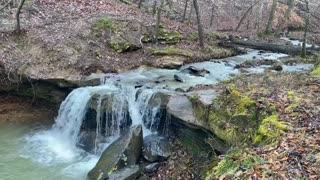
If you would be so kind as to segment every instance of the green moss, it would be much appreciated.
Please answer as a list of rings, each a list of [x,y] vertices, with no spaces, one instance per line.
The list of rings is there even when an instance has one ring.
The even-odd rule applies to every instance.
[[[216,166],[212,168],[212,170],[207,172],[206,180],[207,179],[218,179],[222,176],[227,177],[225,176],[230,176],[231,180],[233,175],[240,170],[244,171],[247,170],[251,170],[254,165],[256,165],[264,163],[264,160],[259,157],[248,154],[245,150],[239,149],[231,149],[224,157]]]
[[[198,33],[196,32],[194,32],[187,35],[188,40],[192,42],[197,41],[198,41]]]
[[[206,121],[208,119],[209,107],[207,107],[199,100],[199,96],[195,95],[191,95],[193,96],[189,96],[189,99],[192,104],[192,106],[194,110],[196,118],[200,121]]]
[[[166,56],[166,55],[170,56],[171,55],[178,55],[182,56],[191,57],[192,55],[193,54],[189,52],[184,50],[173,48],[165,48],[167,49],[157,50],[155,49],[151,51],[151,54],[154,55]]]
[[[312,72],[313,75],[320,76],[320,65],[318,65]]]
[[[260,125],[255,137],[253,139],[254,144],[259,145],[257,144],[267,143],[271,143],[278,139],[280,135],[286,127],[284,123],[279,121],[279,116],[277,115],[272,115],[264,119]]]
[[[298,97],[295,93],[294,91],[290,91],[286,94],[288,95],[288,99],[292,102],[291,103],[288,107],[287,106],[285,110],[290,111],[295,109],[298,108],[301,97]]]
[[[100,19],[96,22],[95,27],[99,29],[112,29],[113,25],[113,23],[111,19],[107,18],[104,18]]]
[[[114,50],[119,53],[125,52],[129,50],[130,50],[131,46],[128,42],[124,41],[111,41],[110,43],[110,47]]]
[[[182,35],[177,31],[169,30],[162,28],[159,31],[159,35],[158,39],[159,41],[163,41],[167,43],[165,44],[175,44],[179,42],[180,42],[180,41],[182,37]]]
[[[208,123],[212,131],[220,138],[226,141],[232,145],[237,145],[241,144],[246,141],[251,140],[251,138],[255,133],[259,126],[260,120],[263,113],[258,109],[255,103],[252,99],[247,96],[241,94],[236,88],[231,86],[228,91],[230,91],[228,95],[223,95],[216,99],[209,113],[208,119],[209,119]]]
[[[233,51],[229,49],[221,48],[213,46],[206,46],[206,47],[203,52],[202,51],[200,56],[204,57],[202,58],[205,59],[217,59],[222,58],[229,57],[233,55]]]
[[[182,36],[178,31],[170,30],[163,28],[160,27],[160,28],[157,41],[161,41],[167,44],[176,44],[180,42],[182,38]],[[142,42],[147,43],[151,42],[155,34],[147,34],[142,38]]]
[[[295,92],[293,91],[289,91],[287,94],[290,99],[293,99],[295,95]]]
[[[210,32],[208,35],[209,39],[214,41],[217,40],[218,40],[226,36],[224,33],[214,32]]]

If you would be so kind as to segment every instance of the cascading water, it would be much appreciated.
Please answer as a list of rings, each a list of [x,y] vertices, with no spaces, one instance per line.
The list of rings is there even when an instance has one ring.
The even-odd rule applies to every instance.
[[[59,114],[51,131],[55,133],[62,138],[66,140],[74,147],[78,145],[86,146],[81,140],[82,136],[80,134],[82,128],[87,125],[82,121],[90,121],[86,124],[93,124],[90,130],[95,132],[94,139],[94,147],[93,152],[100,155],[107,145],[120,136],[121,133],[130,127],[130,125],[143,124],[144,130],[144,134],[147,135],[158,130],[160,118],[160,110],[161,102],[158,102],[150,107],[148,104],[151,98],[159,90],[155,89],[148,89],[143,87],[137,88],[131,85],[122,84],[114,82],[111,80],[104,80],[102,85],[94,87],[85,87],[76,89],[70,93],[68,97],[63,102],[60,107]],[[87,115],[91,113],[92,115]]]

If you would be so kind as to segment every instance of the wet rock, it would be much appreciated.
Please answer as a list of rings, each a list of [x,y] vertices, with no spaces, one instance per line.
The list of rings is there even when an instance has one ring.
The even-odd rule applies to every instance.
[[[178,82],[184,82],[184,80],[179,76],[178,75],[174,75],[174,80]]]
[[[183,92],[181,93],[187,92],[185,90],[181,88],[178,88],[174,90],[177,92]]]
[[[181,96],[177,95],[175,96],[171,96],[171,97],[167,105],[167,112],[169,115],[181,120],[186,123],[191,124],[200,125],[202,125],[198,122],[193,109],[192,104],[189,100],[187,96]]]
[[[163,132],[164,128],[165,128],[166,118],[166,105],[169,101],[170,95],[162,92],[157,92],[152,95],[149,100],[146,109],[144,109],[143,115],[142,119],[145,126],[153,132]]]
[[[152,134],[144,138],[143,147],[143,151],[142,153],[144,158],[149,161],[152,162],[158,161],[160,160],[167,159],[171,154],[170,149],[170,145],[168,139],[164,137]]]
[[[88,173],[88,179],[92,180],[101,179],[107,179],[110,172],[115,168],[121,170],[125,167],[127,167],[131,165],[135,165],[140,157],[142,148],[143,141],[142,130],[142,125],[138,125],[133,127],[123,136],[118,139],[114,142],[104,151],[95,167]]]
[[[273,70],[278,71],[282,71],[283,69],[283,63],[279,61],[278,61],[270,68]]]
[[[230,62],[226,61],[225,63],[225,67],[226,66],[232,67],[233,66]]]
[[[141,170],[139,166],[140,165],[133,165],[111,173],[108,178],[108,180],[134,180],[141,176]]]
[[[81,132],[86,131],[96,131],[97,126],[97,122],[96,118],[99,112],[102,121],[100,126],[101,130],[101,135],[106,136],[110,136],[111,134],[106,132],[110,132],[114,130],[119,130],[121,134],[127,132],[132,123],[132,120],[129,111],[128,102],[122,98],[120,94],[114,93],[110,94],[106,94],[104,95],[96,94],[92,96],[87,105],[87,109],[81,128]],[[113,119],[115,114],[119,113],[119,111],[122,111],[122,115],[123,117],[120,124],[110,122],[112,118]],[[114,107],[121,103],[121,108]],[[119,99],[122,101],[120,103]]]
[[[284,68],[280,65],[276,65],[272,67],[275,71],[282,71],[283,69]]]
[[[146,166],[145,165],[144,172],[146,173],[150,173],[154,172],[159,168],[160,164],[161,163],[153,163],[151,164],[150,164]]]
[[[80,140],[78,144],[78,146],[85,150],[85,151],[90,152],[95,148],[95,142],[96,136],[96,132],[92,130],[83,130],[80,134]]]
[[[182,66],[183,66],[184,63],[187,59],[187,57],[179,56],[165,56],[160,58],[156,61],[156,62],[155,66],[158,67],[168,69],[178,69]]]
[[[183,73],[187,73],[191,75],[197,76],[201,76],[203,77],[207,74],[211,74],[209,73],[211,72],[205,69],[200,69],[193,66],[189,66],[189,67],[182,70]]]
[[[240,71],[239,69],[240,73],[249,73],[249,71],[244,69],[240,69]]]

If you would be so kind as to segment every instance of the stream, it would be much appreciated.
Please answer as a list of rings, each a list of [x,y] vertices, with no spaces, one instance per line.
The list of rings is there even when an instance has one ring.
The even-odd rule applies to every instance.
[[[160,110],[161,100],[151,107],[148,106],[150,98],[157,92],[176,93],[175,89],[180,89],[185,90],[196,85],[203,84],[213,84],[239,73],[238,69],[232,67],[247,60],[264,59],[276,60],[287,56],[286,54],[266,53],[261,53],[256,50],[251,50],[246,54],[228,58],[220,62],[212,61],[190,64],[183,67],[179,70],[158,69],[142,67],[136,70],[120,74],[95,74],[90,77],[101,79],[101,85],[92,87],[84,87],[73,90],[60,106],[59,114],[53,126],[16,124],[0,124],[0,179],[9,180],[26,179],[43,179],[50,180],[58,179],[62,180],[77,179],[86,179],[87,174],[95,165],[104,149],[118,137],[122,134],[123,128],[132,126],[138,124],[142,124],[144,136],[153,133],[157,133],[160,127],[160,121],[158,115]],[[96,114],[94,114],[94,144],[89,152],[80,147],[84,146],[82,139],[83,120],[87,118],[88,108],[88,104],[93,102],[93,98],[96,106]],[[195,76],[181,71],[189,66],[193,66],[200,69],[204,68],[210,72],[203,76]],[[314,66],[306,64],[299,64],[294,66],[284,66],[284,71],[292,72],[308,70]],[[261,66],[247,69],[250,73],[258,73],[263,71],[270,66]],[[109,103],[107,116],[105,110],[101,108],[106,102]],[[172,77],[176,75],[185,82],[178,82]]]

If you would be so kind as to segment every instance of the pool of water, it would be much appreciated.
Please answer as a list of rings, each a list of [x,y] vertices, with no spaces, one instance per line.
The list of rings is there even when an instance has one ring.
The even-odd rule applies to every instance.
[[[63,144],[63,141],[57,141],[56,136],[46,129],[52,128],[34,124],[30,125],[24,124],[10,124],[0,123],[0,180],[62,180],[86,179],[86,175],[89,170],[93,168],[98,159],[96,156],[86,153],[79,149],[74,149],[70,150],[67,145]]]

